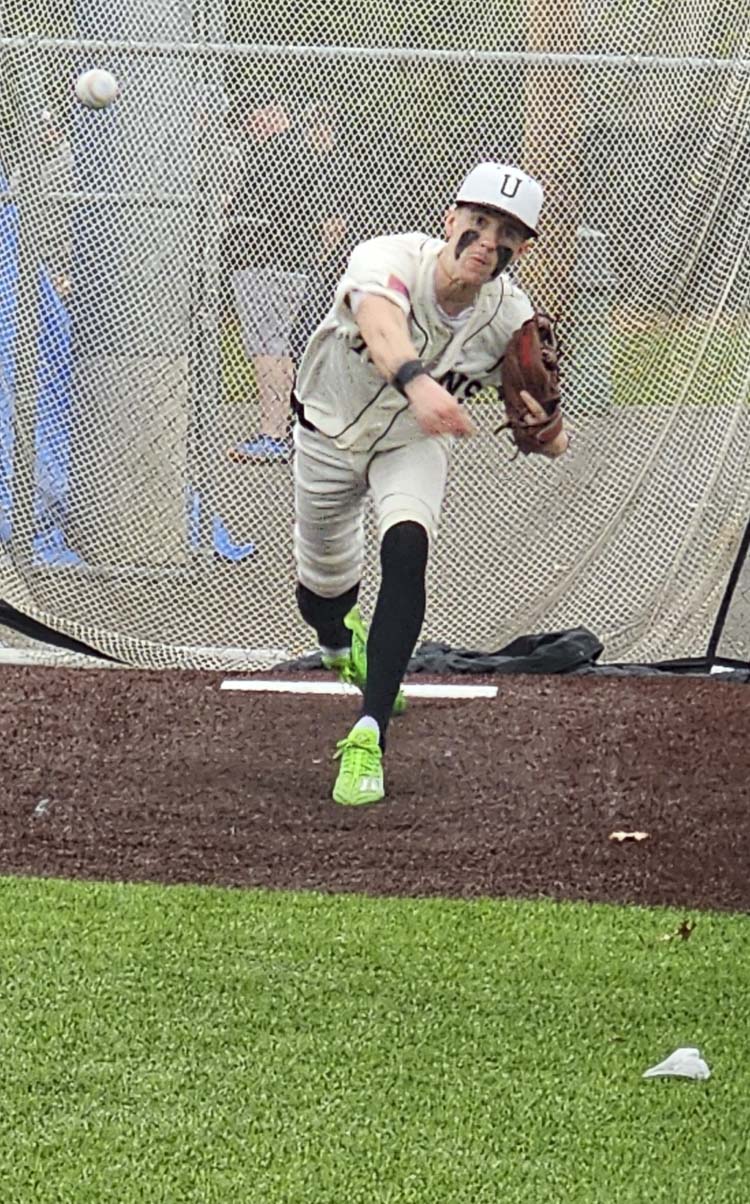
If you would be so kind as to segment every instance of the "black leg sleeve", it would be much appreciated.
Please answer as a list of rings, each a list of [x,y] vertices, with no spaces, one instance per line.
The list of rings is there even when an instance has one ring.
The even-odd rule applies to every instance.
[[[356,603],[359,589],[357,584],[344,594],[331,598],[318,596],[298,581],[296,593],[299,610],[303,620],[315,629],[319,642],[322,646],[332,648],[344,648],[351,644],[351,634],[343,624],[344,617]]]
[[[401,522],[387,530],[381,546],[381,584],[369,634],[367,651],[368,671],[362,713],[376,719],[384,735],[390,717],[392,707],[422,627],[425,611],[425,577],[429,545],[426,531],[418,522]]]

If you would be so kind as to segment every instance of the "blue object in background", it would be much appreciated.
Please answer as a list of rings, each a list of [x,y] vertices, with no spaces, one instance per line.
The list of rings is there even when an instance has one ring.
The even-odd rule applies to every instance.
[[[211,525],[212,544],[214,553],[223,559],[235,563],[256,555],[256,546],[252,541],[236,542],[232,537],[226,525],[218,515],[214,515]],[[193,487],[188,489],[188,512],[189,518],[188,531],[191,550],[198,551],[200,546],[202,500],[199,491]]]
[[[53,288],[46,269],[41,266],[39,274],[38,400],[37,423],[35,431],[34,500],[35,531],[33,549],[35,558],[45,563],[79,563],[79,557],[66,546],[64,531],[67,509],[68,479],[70,451],[71,359],[70,320],[64,305]],[[15,346],[18,316],[18,206],[4,201],[0,206],[0,540],[9,541],[12,535],[15,369]],[[0,191],[8,191],[8,182],[0,170]]]
[[[68,491],[71,444],[70,427],[72,388],[72,368],[70,320],[66,308],[57,295],[46,271],[42,268],[39,281],[40,321],[38,356],[38,407],[35,434],[34,496],[35,533],[33,543],[35,559],[54,564],[80,564],[82,559],[66,544],[65,529],[68,512]]]

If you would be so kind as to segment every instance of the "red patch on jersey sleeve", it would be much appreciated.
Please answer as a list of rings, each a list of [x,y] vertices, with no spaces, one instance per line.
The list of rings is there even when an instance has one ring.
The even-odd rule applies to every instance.
[[[393,274],[388,276],[387,287],[392,290],[399,293],[409,300],[410,296],[409,291],[405,283]]]

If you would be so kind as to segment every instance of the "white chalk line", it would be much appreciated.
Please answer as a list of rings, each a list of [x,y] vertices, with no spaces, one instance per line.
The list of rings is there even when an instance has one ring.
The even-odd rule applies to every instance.
[[[319,695],[356,695],[360,693],[354,686],[336,682],[263,680],[236,679],[227,678],[221,682],[221,689],[237,691]],[[402,687],[407,697],[422,698],[453,699],[457,698],[472,699],[497,697],[498,686],[424,683],[426,684],[407,684]]]

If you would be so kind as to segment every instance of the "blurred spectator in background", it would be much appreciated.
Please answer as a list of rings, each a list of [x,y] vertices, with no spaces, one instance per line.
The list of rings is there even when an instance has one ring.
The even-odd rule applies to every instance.
[[[285,104],[270,96],[267,101],[237,115],[235,124],[241,149],[229,187],[226,208],[226,238],[235,302],[245,353],[252,360],[258,393],[260,428],[257,437],[248,444],[248,450],[258,458],[286,458],[287,407],[292,377],[292,365],[289,350],[291,326],[304,289],[304,276],[288,252],[286,233],[289,222],[289,205],[284,193],[284,175],[293,173],[291,123]]]
[[[227,211],[234,294],[245,351],[254,364],[259,400],[259,429],[253,436],[230,449],[229,456],[237,462],[287,460],[292,452],[289,436],[290,403],[295,361],[332,298],[347,232],[347,218],[341,206],[331,198],[344,191],[334,112],[327,104],[310,105],[296,122],[280,100],[271,99],[242,118],[247,150]]]

